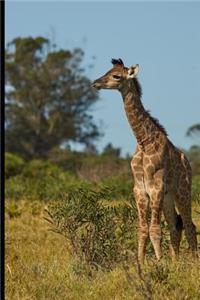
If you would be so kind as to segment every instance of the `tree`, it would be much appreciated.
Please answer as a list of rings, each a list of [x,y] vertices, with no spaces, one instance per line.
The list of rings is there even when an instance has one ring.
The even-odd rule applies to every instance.
[[[188,157],[191,162],[193,173],[193,175],[200,175],[200,144],[198,140],[197,139],[197,144],[191,146],[187,153]],[[195,138],[193,137],[199,138],[200,136],[200,123],[197,123],[189,127],[186,133],[187,136]]]
[[[61,145],[68,145],[71,140],[77,142],[87,145],[93,144],[93,141],[101,135],[98,128],[94,123],[92,117],[89,113],[89,109],[98,99],[97,93],[91,87],[90,81],[84,74],[84,69],[80,67],[84,54],[81,49],[75,49],[71,51],[61,49],[57,50],[50,40],[43,37],[16,38],[7,45],[5,56],[6,104],[6,151],[17,153],[26,158],[46,158],[50,150]]]
[[[189,127],[186,133],[186,135],[190,137],[194,135],[200,135],[200,123],[196,123],[198,124],[195,124]]]
[[[108,143],[103,150],[102,154],[105,155],[107,155],[119,158],[121,153],[121,149],[120,148],[116,148],[110,143]]]

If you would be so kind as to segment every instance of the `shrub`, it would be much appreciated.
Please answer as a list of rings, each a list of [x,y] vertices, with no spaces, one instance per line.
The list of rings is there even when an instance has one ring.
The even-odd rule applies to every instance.
[[[57,165],[53,164],[48,161],[38,160],[33,160],[26,164],[26,165],[23,170],[22,175],[25,177],[34,178],[38,178],[42,179],[44,177],[52,177],[56,179],[57,179],[61,177],[63,172]]]
[[[12,153],[6,152],[5,155],[5,177],[8,178],[12,176],[14,176],[21,173],[24,167],[25,163],[23,159],[17,155]]]
[[[9,205],[6,205],[6,210],[5,210],[9,217],[12,218],[16,218],[21,216],[22,212],[22,207],[20,207],[17,203],[12,201],[12,202],[9,203]]]
[[[53,163],[58,165],[64,170],[70,171],[79,178],[88,180],[98,182],[104,178],[110,176],[114,174],[123,174],[129,175],[131,171],[130,164],[130,159],[124,159],[119,157],[119,149],[116,149],[108,145],[102,155],[98,155],[97,153],[85,152],[78,152],[72,151],[68,149],[62,149],[54,148],[49,154],[49,160]]]
[[[200,176],[195,176],[194,178],[193,176],[192,187],[192,197],[194,200],[195,201],[200,203]]]
[[[102,187],[105,187],[114,193],[113,197],[114,196],[118,198],[122,198],[123,197],[128,199],[132,199],[133,197],[133,179],[132,177],[126,178],[128,177],[118,176],[111,176],[107,178],[106,178],[100,183],[98,184]]]
[[[82,181],[76,179],[74,175],[70,174],[69,172],[65,172],[57,166],[47,161],[33,160],[26,164],[21,174],[10,178],[6,180],[6,190],[5,192],[6,198],[18,200],[18,199],[41,200],[47,201],[50,200],[56,200],[61,198],[62,193],[67,193],[75,188],[80,187],[88,187],[90,184],[86,182]]]
[[[5,198],[7,199],[11,199],[16,200],[23,199],[24,197],[27,193],[27,184],[26,186],[27,179],[25,180],[22,176],[18,175],[17,176],[11,177],[5,181]],[[32,190],[31,193],[32,195]]]
[[[72,151],[68,149],[61,149],[56,147],[49,152],[49,161],[52,163],[57,165],[64,170],[65,170],[69,171],[75,175],[77,175],[77,170],[79,170],[81,168],[83,157],[85,154],[81,152]]]
[[[123,249],[129,247],[135,248],[135,229],[136,209],[132,206],[130,202],[123,200],[113,200],[111,194],[106,190],[95,191],[90,189],[79,189],[65,196],[61,202],[50,204],[47,211],[48,215],[47,220],[53,225],[52,230],[65,236],[69,242],[71,253],[80,261],[99,268],[99,267],[109,269],[115,264],[123,259]]]
[[[102,181],[106,178],[113,176],[113,174],[117,174],[117,176],[126,177],[130,176],[130,164],[127,160],[123,159],[113,156],[113,157],[109,155],[94,155],[89,154],[91,155],[85,155],[82,159],[82,163],[81,167],[77,170],[77,174],[79,178],[83,178],[91,181],[98,182]]]

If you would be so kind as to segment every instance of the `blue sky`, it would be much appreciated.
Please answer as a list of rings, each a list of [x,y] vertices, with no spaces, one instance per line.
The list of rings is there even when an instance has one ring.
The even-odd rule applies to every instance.
[[[58,46],[68,49],[72,49],[80,46],[85,52],[84,66],[94,62],[94,69],[86,68],[86,75],[92,80],[104,74],[111,66],[110,61],[112,57],[122,58],[126,66],[139,63],[140,69],[139,77],[143,90],[143,103],[146,109],[150,110],[152,115],[157,118],[166,129],[172,142],[176,145],[187,149],[196,141],[186,137],[185,133],[188,127],[200,121],[200,8],[200,2],[156,2],[112,1],[108,2],[100,1],[87,2],[83,1],[14,1],[6,2],[6,42],[18,36],[41,36],[54,37]],[[136,142],[126,118],[120,93],[116,91],[100,91],[100,101],[92,108],[92,114],[97,124],[102,120],[104,124],[103,129],[105,136],[96,144],[100,152],[109,141],[116,147],[121,147],[123,155],[134,152]]]

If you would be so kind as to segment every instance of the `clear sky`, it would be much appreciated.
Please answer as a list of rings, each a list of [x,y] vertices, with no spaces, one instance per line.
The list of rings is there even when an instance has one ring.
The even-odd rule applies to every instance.
[[[94,69],[86,68],[86,74],[91,80],[95,79],[111,68],[110,58],[122,58],[127,67],[138,62],[140,66],[139,78],[143,89],[143,103],[146,109],[150,110],[152,115],[157,118],[166,129],[172,142],[176,145],[187,149],[195,141],[184,136],[188,127],[200,121],[200,2],[156,2],[112,1],[108,2],[100,1],[87,2],[83,1],[10,1],[6,0],[6,43],[18,36],[41,36],[54,37],[58,46],[70,49],[81,47],[85,53],[84,66],[94,62]],[[98,125],[101,119],[104,123],[103,130],[106,135],[96,144],[100,152],[109,141],[116,147],[120,147],[124,155],[128,153],[132,154],[135,148],[136,142],[126,118],[120,93],[116,91],[100,91],[100,100],[93,108],[92,113]]]

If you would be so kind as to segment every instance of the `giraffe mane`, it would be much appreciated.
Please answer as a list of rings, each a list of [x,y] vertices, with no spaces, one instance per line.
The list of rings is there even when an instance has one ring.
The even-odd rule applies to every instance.
[[[147,109],[146,112],[149,118],[152,120],[156,127],[158,127],[167,137],[168,135],[165,129],[160,123],[158,119],[151,116],[150,112]],[[137,78],[135,76],[133,79],[134,86],[137,93],[140,98],[142,95],[142,89],[140,84]],[[113,65],[119,65],[124,66],[124,65],[123,61],[119,58],[120,59],[112,59],[111,61]]]
[[[157,127],[167,136],[168,136],[168,134],[166,130],[160,123],[158,119],[151,116],[150,111],[146,110],[146,112],[148,116],[153,122],[156,126]]]
[[[146,110],[146,112],[148,116],[153,122],[156,126],[157,127],[167,136],[168,136],[166,129],[161,125],[158,119],[151,116],[150,111]],[[133,77],[134,87],[139,97],[143,96],[142,95],[142,89],[140,84],[137,78],[135,77],[134,79]]]
[[[141,84],[140,84],[138,79],[135,77],[134,79],[133,77],[134,86],[139,97],[143,96],[142,95],[142,89]]]

